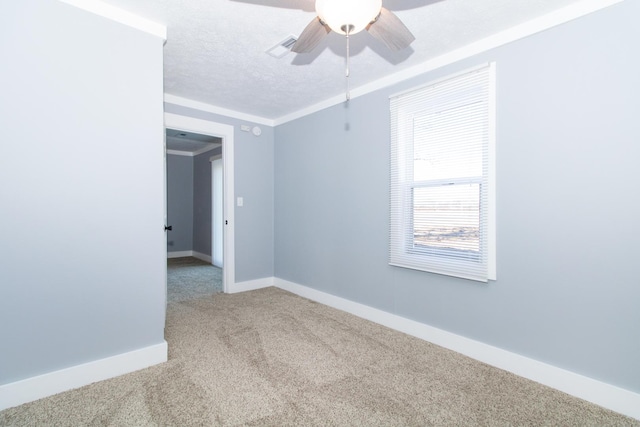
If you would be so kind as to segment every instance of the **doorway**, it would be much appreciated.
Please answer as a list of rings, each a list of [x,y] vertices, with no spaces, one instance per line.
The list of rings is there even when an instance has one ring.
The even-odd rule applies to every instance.
[[[221,214],[219,220],[222,230],[222,238],[220,243],[221,255],[224,254],[223,271],[222,277],[224,292],[228,292],[235,282],[234,235],[234,189],[233,156],[234,130],[233,126],[193,118],[169,113],[165,113],[165,127],[173,130],[219,138],[222,145],[220,156],[222,194],[221,201]],[[214,238],[211,242],[211,252],[213,260]],[[210,180],[211,186],[214,180]],[[212,231],[214,226],[212,222]],[[211,167],[213,170],[213,162]]]
[[[221,158],[221,138],[167,128],[166,130],[167,220],[170,228],[167,233],[167,248],[168,258],[191,256],[210,263],[212,262],[212,201],[214,197],[211,176],[210,158],[212,154]],[[216,235],[216,239],[222,240],[222,235]],[[219,289],[222,292],[222,284],[220,280]]]

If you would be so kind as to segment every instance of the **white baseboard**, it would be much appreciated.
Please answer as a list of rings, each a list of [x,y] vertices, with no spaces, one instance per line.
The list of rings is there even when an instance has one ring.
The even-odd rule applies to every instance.
[[[167,342],[163,340],[163,343],[83,364],[0,386],[0,410],[6,409],[66,391],[142,369],[167,361]]]
[[[193,257],[212,264],[212,256],[204,254],[197,251],[189,250],[191,251],[181,251],[167,252],[167,259],[174,258],[189,257]]]
[[[237,293],[274,286],[312,300],[447,348],[488,364],[540,383],[633,418],[640,419],[640,394],[550,365],[492,346],[361,304],[282,279],[271,277],[233,284],[226,293]],[[5,409],[99,381],[111,378],[167,361],[167,342],[160,344],[12,383],[0,386],[0,410]]]
[[[203,254],[199,252],[196,251],[192,251],[192,256],[203,261],[210,263],[212,263],[212,257],[209,255]]]
[[[272,282],[274,286],[312,300],[355,315],[457,352],[493,366],[545,385],[619,413],[635,418],[640,420],[640,394],[581,375],[474,340],[396,315],[278,278],[273,278]]]
[[[193,256],[193,251],[175,251],[173,252],[167,252],[167,258],[175,258],[188,257]]]
[[[224,292],[230,294],[243,292],[260,289],[272,286],[274,286],[274,280],[273,276],[268,278],[259,279],[237,283],[230,285]]]

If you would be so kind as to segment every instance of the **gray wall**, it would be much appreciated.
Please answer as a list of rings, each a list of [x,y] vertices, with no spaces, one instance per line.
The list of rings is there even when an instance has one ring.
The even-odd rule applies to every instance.
[[[274,170],[274,131],[270,126],[259,125],[263,131],[261,137],[256,137],[249,132],[241,132],[240,124],[253,124],[249,122],[171,104],[165,103],[165,112],[234,126],[235,147],[234,156],[235,161],[234,166],[235,195],[244,197],[244,207],[235,207],[235,281],[240,282],[274,276],[274,261],[273,253],[274,237],[273,233],[274,227],[273,207],[274,195],[273,184]]]
[[[193,156],[167,155],[167,223],[173,225],[173,230],[168,232],[167,247],[167,252],[195,251],[201,254],[211,256],[211,211],[212,207],[211,178],[211,168],[210,157],[221,154],[221,148],[217,148],[199,155]]]
[[[3,92],[0,101],[0,126],[3,140],[0,158],[0,307],[0,385],[45,373],[163,343],[165,312],[165,255],[164,216],[162,40],[52,0],[32,0],[28,2],[3,2],[0,17],[0,57],[4,58],[0,70]]]
[[[172,230],[167,232],[167,252],[172,252],[189,251],[193,250],[194,224],[193,226],[194,210],[194,164],[193,157],[168,154],[166,158],[167,166],[167,224],[172,226]]]
[[[275,128],[275,276],[409,318],[640,393],[640,338],[640,281],[637,268],[640,208],[637,171],[640,154],[639,88],[640,64],[638,57],[640,2],[627,1],[569,23],[394,86],[353,100],[348,107],[339,105]],[[389,95],[488,61],[497,61],[497,158],[498,280],[486,284],[388,266]]]

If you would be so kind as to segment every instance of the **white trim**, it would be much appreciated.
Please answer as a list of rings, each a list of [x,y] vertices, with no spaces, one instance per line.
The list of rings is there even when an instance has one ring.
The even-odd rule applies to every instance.
[[[209,157],[211,172],[211,262],[215,267],[223,268],[224,264],[224,217],[223,213],[224,207],[224,178],[224,162],[220,154]]]
[[[425,62],[355,88],[351,89],[351,99],[388,87],[420,75],[454,63],[498,47],[565,23],[621,2],[625,0],[583,0],[545,15],[465,46]],[[273,126],[277,126],[344,102],[344,95],[338,95],[313,105],[287,115],[282,116],[273,120]]]
[[[176,251],[172,252],[167,252],[167,259],[174,258],[189,257],[194,256],[192,251]]]
[[[167,361],[167,342],[163,341],[162,343],[79,365],[0,386],[0,410],[6,409],[59,393],[84,386],[98,381],[102,381],[162,363]]]
[[[175,150],[167,149],[166,152],[167,155],[169,155],[184,156],[189,157],[194,157],[194,155],[192,152]]]
[[[209,255],[204,254],[196,251],[192,251],[193,253],[193,257],[206,262],[211,263],[212,263],[212,257]]]
[[[187,257],[193,257],[206,262],[211,263],[212,261],[212,257],[208,255],[201,253],[197,251],[190,250],[188,251],[181,251],[167,252],[167,258],[169,259]]]
[[[193,156],[196,156],[207,152],[215,149],[222,146],[220,145],[222,144],[214,143],[209,143],[209,145],[194,152],[193,151]]]
[[[158,37],[165,41],[167,38],[167,29],[166,25],[158,23],[137,15],[125,10],[111,5],[98,0],[57,0],[59,1],[105,18],[139,30]]]
[[[273,276],[268,278],[265,278],[248,281],[236,283],[229,287],[225,292],[230,294],[243,292],[255,290],[264,288],[274,286],[274,280]]]
[[[274,127],[312,114],[317,112],[345,102],[345,94],[337,95],[302,109],[278,118],[274,119]],[[359,90],[367,85],[351,89],[350,94],[350,99],[367,94],[373,91],[363,91]]]
[[[583,0],[483,39],[414,66],[358,87],[351,90],[351,100],[356,98],[399,83],[412,78],[490,50],[543,31],[619,3],[625,0]],[[266,125],[274,127],[340,104],[344,102],[344,95],[337,95],[302,109],[275,119],[271,119],[247,114],[201,102],[165,93],[165,102],[172,104]]]
[[[235,282],[235,207],[234,202],[235,198],[234,185],[234,127],[230,125],[169,113],[165,113],[165,127],[172,129],[219,137],[223,140],[222,146],[224,192],[223,213],[226,223],[224,230],[223,245],[224,260],[223,275],[223,286],[225,293]]]
[[[417,76],[495,48],[543,31],[619,3],[625,0],[582,0],[548,14],[506,30],[420,64],[352,89],[351,94],[352,99],[393,85]],[[274,127],[344,102],[344,95],[338,95],[292,113],[273,119],[252,115],[166,93],[164,97],[166,103],[177,105]],[[167,36],[166,25],[160,24],[97,0],[57,0],[154,35],[166,40]]]
[[[460,77],[481,70],[489,68],[495,71],[496,61],[488,61],[477,64],[473,66],[429,81],[407,89],[403,89],[402,91],[390,94],[388,97],[389,99],[401,97],[418,91],[424,89],[435,87],[443,83],[445,83]],[[495,77],[495,72],[493,72],[491,77]]]
[[[187,151],[168,149],[167,148],[166,153],[170,155],[174,155],[192,157],[196,156],[215,149],[221,146],[221,144],[217,144],[211,143],[210,146],[205,147],[193,152],[191,151]]]
[[[495,62],[488,62],[420,85],[389,96],[391,125],[390,140],[391,153],[390,174],[390,220],[389,265],[483,282],[496,279],[496,250],[495,205],[495,154],[495,93]],[[479,258],[474,260],[435,256],[417,251],[409,243],[408,234],[413,233],[413,199],[408,196],[410,192],[408,183],[412,183],[411,190],[416,186],[424,188],[431,185],[468,184],[477,184],[480,210],[479,223],[482,237],[479,243],[478,252]],[[455,106],[463,106],[476,101],[481,109],[473,112],[477,126],[485,126],[486,140],[477,135],[481,148],[479,152],[483,172],[477,177],[441,179],[436,180],[424,178],[420,183],[413,182],[413,165],[408,159],[413,153],[415,117],[432,117],[428,120],[440,120],[431,114],[444,108],[451,109]],[[450,123],[466,126],[466,116],[448,117]],[[459,147],[453,156],[461,156],[469,147]]]
[[[640,420],[640,394],[581,375],[523,356],[477,341],[393,314],[278,278],[272,278],[274,286],[312,300],[391,328],[457,352],[480,361],[593,403],[603,407]],[[266,283],[269,279],[263,279]]]
[[[488,266],[487,276],[489,280],[497,280],[497,222],[496,218],[497,204],[497,193],[496,176],[497,170],[496,166],[497,160],[496,156],[497,134],[496,116],[497,106],[497,101],[496,66],[495,62],[491,62],[491,71],[489,75],[490,80],[489,101],[489,116],[488,121],[489,125],[488,166],[488,182],[489,186],[488,197],[488,205],[489,205],[487,222],[488,230]]]
[[[273,127],[275,122],[271,119],[266,118],[236,111],[189,99],[178,96],[165,93],[164,98],[165,103],[168,103],[189,108],[221,115],[242,120],[248,121]]]

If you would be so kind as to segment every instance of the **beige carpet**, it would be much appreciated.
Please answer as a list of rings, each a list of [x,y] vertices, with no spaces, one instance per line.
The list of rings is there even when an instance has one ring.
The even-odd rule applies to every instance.
[[[210,296],[216,293],[223,292],[222,269],[214,266],[212,264],[193,257],[181,257],[167,259],[167,295],[169,303]]]
[[[639,422],[441,348],[275,288],[231,295],[222,294],[169,304],[166,334],[170,351],[168,363],[0,412],[0,426],[79,426],[84,425],[161,426],[383,426],[476,425],[640,426]]]

